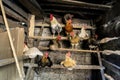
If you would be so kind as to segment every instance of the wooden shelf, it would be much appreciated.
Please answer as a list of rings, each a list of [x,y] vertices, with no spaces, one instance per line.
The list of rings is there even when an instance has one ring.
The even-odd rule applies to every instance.
[[[35,22],[35,26],[42,27],[42,26],[46,27],[50,27],[50,24],[39,22]],[[83,27],[81,26],[73,26],[73,28],[80,29]],[[88,26],[85,28],[90,29],[96,29],[92,27],[92,26]],[[63,27],[66,25],[62,24],[60,25]],[[74,25],[74,24],[73,23],[73,25]]]
[[[50,40],[58,38],[55,36],[56,37],[50,36],[29,36],[29,38],[34,39],[39,39]],[[61,40],[68,40],[68,38],[66,37],[61,37]]]
[[[99,51],[99,53],[104,51],[92,50],[85,50],[77,49],[65,48],[57,48],[52,51],[73,51],[80,52],[84,52],[88,53],[86,52],[93,53],[98,53]],[[43,50],[49,50],[51,48],[47,47],[38,46],[38,49]]]
[[[103,69],[105,68],[100,66],[94,65],[77,65],[72,69],[94,69],[95,70],[99,69]],[[56,69],[66,69],[66,67],[64,67],[61,65],[55,65],[51,66],[51,68]],[[38,67],[38,65],[33,63],[34,64],[28,63],[24,63],[24,67],[25,65],[27,67],[32,65],[32,67]],[[49,67],[44,67],[47,68]]]

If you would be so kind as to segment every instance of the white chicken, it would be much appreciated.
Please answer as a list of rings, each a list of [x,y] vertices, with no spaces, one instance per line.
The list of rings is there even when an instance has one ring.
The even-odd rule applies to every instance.
[[[40,52],[38,48],[34,47],[32,48],[31,48],[25,52],[25,56],[28,56],[30,58],[35,58],[37,55],[42,56],[43,56],[43,53],[41,51]]]
[[[50,15],[50,19],[51,27],[53,35],[54,37],[56,32],[58,33],[59,36],[60,34],[60,33],[62,30],[62,26],[61,25],[57,20],[51,13]]]
[[[79,36],[81,39],[85,39],[89,37],[89,36],[85,29],[85,27],[84,25],[81,29],[81,31],[79,35]]]

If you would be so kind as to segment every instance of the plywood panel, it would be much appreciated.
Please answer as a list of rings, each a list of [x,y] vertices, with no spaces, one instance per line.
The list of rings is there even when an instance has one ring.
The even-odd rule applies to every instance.
[[[22,50],[23,52],[24,43],[24,29],[22,28],[14,28],[16,29],[12,29],[11,32],[12,38],[15,48],[17,56],[22,56],[23,54]],[[12,53],[12,49],[11,49],[9,41],[7,32],[2,32],[4,33],[0,33],[0,39],[1,37],[0,42],[0,60],[4,59],[11,58],[13,57]],[[16,67],[16,65],[15,64],[11,64],[6,66],[0,67],[0,80],[20,80],[19,77]],[[20,65],[21,69],[23,69],[23,63],[21,60]],[[4,72],[4,76],[3,74]]]

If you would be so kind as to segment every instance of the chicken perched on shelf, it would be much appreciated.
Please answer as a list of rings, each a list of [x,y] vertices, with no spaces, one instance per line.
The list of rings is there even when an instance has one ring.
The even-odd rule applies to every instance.
[[[73,30],[72,19],[73,15],[69,14],[66,14],[64,17],[66,23],[65,27],[65,31],[67,35],[70,34]]]
[[[61,40],[61,36],[59,34],[56,39],[52,40],[52,44],[50,44],[50,48],[51,50],[55,50],[57,48],[61,48],[62,46]]]
[[[54,14],[50,14],[50,19],[51,27],[53,35],[54,37],[56,32],[58,33],[59,36],[60,34],[60,33],[62,30],[62,26],[61,25],[53,15]]]
[[[80,37],[76,34],[73,32],[71,32],[69,38],[69,39],[71,43],[72,48],[78,48],[79,43],[80,39]]]
[[[86,27],[86,25],[84,25],[81,29],[81,31],[79,35],[80,38],[83,39],[88,39],[89,37],[89,36],[85,29]]]
[[[46,54],[45,52],[42,58],[38,58],[40,57],[38,55],[35,61],[35,63],[37,63],[39,67],[47,67],[45,66],[50,67],[53,65],[53,64],[49,56],[49,55],[47,51]]]
[[[61,66],[62,64],[63,66],[68,68],[68,69],[72,70],[72,68],[76,66],[76,61],[71,58],[71,53],[69,51],[67,54],[66,52],[65,59],[65,60],[61,62]]]

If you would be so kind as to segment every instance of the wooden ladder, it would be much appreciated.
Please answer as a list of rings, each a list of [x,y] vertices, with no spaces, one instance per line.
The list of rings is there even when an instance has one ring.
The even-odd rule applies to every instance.
[[[73,69],[85,69],[86,71],[86,69],[90,70],[94,69],[96,69],[94,70],[99,69],[101,74],[102,80],[105,80],[104,71],[104,67],[103,67],[101,58],[100,53],[102,51],[94,50],[84,50],[72,49],[60,48],[55,50],[62,51],[71,51],[84,52],[97,53],[98,58],[99,66],[93,65],[78,65]],[[31,15],[30,18],[29,33],[29,38],[32,39],[50,39],[48,40],[53,39],[57,38],[52,36],[44,37],[46,36],[42,37],[42,35],[41,37],[43,30],[44,27],[48,27],[50,25],[46,24],[37,23],[37,26],[42,26],[40,36],[34,36],[34,32],[35,26],[36,25],[35,22],[35,16],[33,15]],[[28,77],[31,75],[29,75],[31,71],[31,69],[35,68],[33,67],[38,67],[38,65],[33,63],[33,62],[29,63],[25,63],[24,66],[30,67],[29,68],[27,72],[27,75],[25,80],[28,80]],[[61,67],[60,65],[54,65],[50,68],[63,68],[65,67]],[[46,47],[40,47],[40,49],[44,50],[48,50],[50,48]],[[62,40],[67,40],[67,37],[62,37]],[[79,27],[74,27],[77,28],[81,28]],[[90,29],[92,28],[90,27],[89,27]]]

